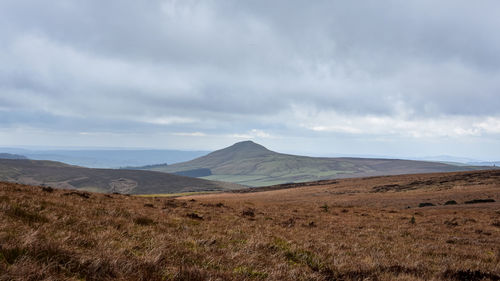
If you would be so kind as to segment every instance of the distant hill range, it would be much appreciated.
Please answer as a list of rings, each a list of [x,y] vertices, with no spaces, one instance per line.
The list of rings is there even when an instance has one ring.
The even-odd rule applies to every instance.
[[[173,193],[205,191],[218,191],[241,188],[243,187],[235,184],[218,182],[195,178],[150,171],[107,169],[96,169],[73,166],[58,162],[50,161],[27,160],[0,159],[0,181],[4,181],[35,185],[45,185],[57,188],[64,188],[75,189],[99,192],[112,192],[136,194],[150,194]]]
[[[388,159],[354,158],[324,158],[300,156],[284,154],[271,151],[263,146],[250,141],[244,141],[187,162],[170,165],[153,165],[146,168],[148,170],[180,174],[190,176],[195,176],[206,179],[231,182],[249,186],[262,186],[295,182],[301,182],[340,178],[422,173],[462,171],[482,169],[486,167],[461,166],[444,163],[423,161]]]
[[[469,162],[468,164],[472,165],[485,166],[491,166],[500,167],[500,161],[491,161],[487,162]]]
[[[27,159],[27,157],[20,155],[16,154],[4,153],[0,153],[0,159]]]
[[[46,149],[42,150],[15,148],[0,148],[0,152],[10,154],[20,154],[25,156],[30,159],[37,160],[46,160],[62,162],[64,163],[92,168],[116,168],[132,166],[143,166],[151,164],[166,163],[170,164],[188,161],[207,154],[209,151],[191,151],[152,149],[80,149]]]

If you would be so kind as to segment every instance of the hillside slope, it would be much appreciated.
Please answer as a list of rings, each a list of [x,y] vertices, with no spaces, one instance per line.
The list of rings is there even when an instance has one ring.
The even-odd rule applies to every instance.
[[[69,190],[48,190],[43,188],[0,182],[0,280],[145,280],[186,281],[215,280],[225,281],[338,280],[419,281],[500,280],[500,170],[468,173],[426,174],[336,180],[326,184],[311,183],[307,186],[263,192],[242,193],[223,193],[181,198],[149,198],[111,194],[85,193],[86,197]],[[425,202],[427,207],[418,207]]]
[[[301,182],[336,178],[359,177],[383,175],[393,175],[415,173],[447,172],[473,170],[477,168],[470,166],[456,166],[443,163],[422,161],[387,159],[353,158],[324,158],[300,156],[284,154],[271,151],[260,145],[250,141],[244,141],[190,161],[166,166],[160,165],[148,167],[149,170],[173,173],[184,173],[188,171],[200,169],[209,169],[213,175],[202,177],[206,179],[226,181],[251,186],[261,186],[294,182]]]
[[[39,185],[43,184],[58,188],[80,189],[101,192],[113,192],[137,194],[175,193],[184,192],[207,191],[232,189],[241,187],[236,184],[215,182],[206,180],[150,171],[126,170],[104,169],[92,169],[69,165],[58,162],[48,161],[26,160],[16,160],[0,159],[0,181],[7,181],[35,185]]]

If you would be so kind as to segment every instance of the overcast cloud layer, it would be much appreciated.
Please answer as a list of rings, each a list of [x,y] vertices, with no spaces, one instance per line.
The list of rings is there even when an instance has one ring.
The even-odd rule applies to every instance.
[[[499,1],[317,1],[140,1],[2,0],[0,4],[0,145],[128,146],[191,149],[216,149],[243,139],[253,139],[279,151],[325,155],[336,153],[383,154],[396,156],[450,154],[487,159],[500,159],[500,31]]]

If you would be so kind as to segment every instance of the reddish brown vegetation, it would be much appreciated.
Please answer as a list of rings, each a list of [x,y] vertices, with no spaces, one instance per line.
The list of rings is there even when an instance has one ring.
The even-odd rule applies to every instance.
[[[485,172],[442,174],[419,175],[340,180],[331,185],[325,184],[254,193],[204,195],[184,199],[146,198],[88,193],[88,197],[62,190],[44,191],[39,187],[0,183],[0,280],[483,280],[500,280],[500,173]],[[423,183],[415,189],[396,188],[372,192],[381,186],[414,186],[416,181]],[[492,199],[496,201],[477,204],[463,204],[476,199]],[[429,202],[436,206],[418,208],[421,202]],[[443,205],[449,200],[455,200],[457,205]]]

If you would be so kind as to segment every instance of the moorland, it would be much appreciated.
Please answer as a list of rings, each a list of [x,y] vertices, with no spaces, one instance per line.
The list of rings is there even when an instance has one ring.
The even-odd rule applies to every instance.
[[[423,174],[344,179],[274,186],[260,189],[173,198],[104,194],[0,182],[0,280],[500,280],[500,170]]]

